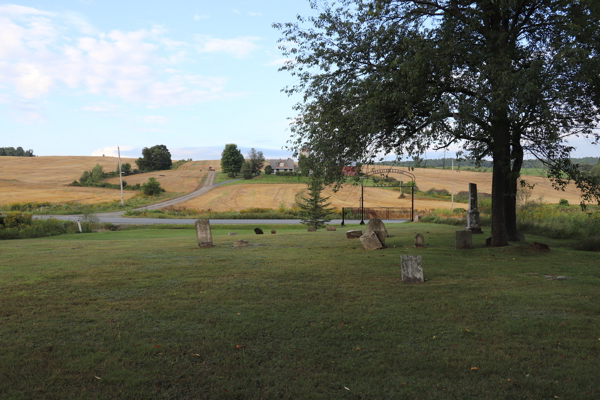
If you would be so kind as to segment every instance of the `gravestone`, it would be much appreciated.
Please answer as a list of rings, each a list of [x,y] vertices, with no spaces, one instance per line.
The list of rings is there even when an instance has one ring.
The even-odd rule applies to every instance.
[[[346,232],[346,235],[348,239],[353,239],[360,238],[362,235],[362,231],[360,230],[351,230]]]
[[[316,232],[316,228],[311,226],[312,227],[308,227],[307,230],[309,232]]]
[[[472,232],[469,230],[459,230],[461,231],[456,231],[456,249],[471,249],[472,247]]]
[[[227,236],[233,236],[238,234],[235,232],[231,232],[227,234],[229,235]]]
[[[524,233],[523,231],[517,231],[517,238],[519,242],[523,242],[523,243],[525,242],[525,238]]]
[[[405,283],[424,283],[424,277],[422,265],[422,260],[421,256],[401,255],[402,281]]]
[[[271,230],[271,234],[276,234],[276,230]]]
[[[413,221],[415,222],[419,222],[420,220],[420,215],[415,215]]]
[[[372,250],[379,249],[383,248],[383,244],[380,241],[376,232],[372,231],[367,231],[366,233],[359,238],[365,249],[366,250]]]
[[[249,243],[249,242],[245,240],[239,239],[240,240],[236,240],[233,244],[233,247],[247,247]]]
[[[424,246],[424,238],[422,234],[418,233],[415,237],[415,247],[419,248],[423,248]]]
[[[492,241],[492,237],[489,237],[485,239],[485,245],[487,246],[491,246]]]
[[[212,238],[211,228],[210,223],[208,219],[200,219],[195,222],[197,242],[199,247],[204,248],[213,247]]]
[[[470,231],[474,234],[481,234],[483,233],[480,226],[480,214],[478,210],[477,195],[477,185],[473,183],[469,183],[469,206],[467,218],[467,225],[466,229]]]
[[[336,231],[336,227],[329,225],[326,227],[327,232],[328,231]]]
[[[260,235],[258,234],[263,234],[263,231],[259,228],[255,228],[254,230],[255,234]]]
[[[377,236],[379,240],[382,245],[385,245],[385,238],[389,236],[384,224],[380,219],[371,219],[368,224],[366,230],[365,235],[369,233],[370,232],[374,232]]]

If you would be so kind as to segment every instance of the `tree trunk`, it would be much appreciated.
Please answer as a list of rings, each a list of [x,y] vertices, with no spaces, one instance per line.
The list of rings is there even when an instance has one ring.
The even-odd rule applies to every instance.
[[[518,241],[517,230],[516,201],[516,197],[518,186],[518,180],[520,176],[520,172],[523,162],[523,149],[519,142],[520,140],[520,136],[515,144],[513,142],[513,150],[511,155],[512,163],[509,174],[507,174],[506,185],[505,208],[505,216],[506,232],[508,241]]]
[[[506,177],[507,173],[510,168],[510,158],[508,146],[496,142],[494,145],[493,160],[492,195],[492,238],[491,245],[494,247],[508,246],[507,237],[505,211],[505,200],[507,181]]]

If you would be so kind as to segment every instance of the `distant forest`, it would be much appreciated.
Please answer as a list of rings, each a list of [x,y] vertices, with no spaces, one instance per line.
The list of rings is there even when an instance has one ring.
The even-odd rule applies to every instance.
[[[412,160],[395,162],[389,161],[375,163],[378,165],[384,165],[421,168],[443,168],[450,169],[452,166],[452,158],[432,159],[427,159],[417,158]],[[474,160],[460,159],[454,159],[454,166],[457,170],[463,167],[476,168],[474,167],[489,168],[493,167],[491,161],[484,160],[477,164]],[[595,166],[600,162],[600,157],[587,157],[583,158],[571,158],[572,163],[582,166],[586,165]],[[524,160],[523,164],[523,168],[532,168],[545,169],[544,163],[536,159],[532,160]]]
[[[0,156],[7,156],[28,157],[35,157],[35,156],[32,149],[26,150],[25,150],[21,147],[17,147],[16,149],[12,147],[0,147]]]

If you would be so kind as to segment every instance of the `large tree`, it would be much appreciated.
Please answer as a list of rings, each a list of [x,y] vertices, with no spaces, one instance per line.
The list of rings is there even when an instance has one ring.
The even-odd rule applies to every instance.
[[[283,33],[281,49],[290,60],[283,68],[298,77],[298,84],[284,89],[288,94],[304,93],[304,100],[296,105],[299,116],[295,120],[290,147],[297,153],[306,146],[327,165],[329,181],[342,181],[341,167],[349,161],[373,162],[381,153],[418,155],[428,148],[442,149],[459,144],[465,153],[478,160],[493,158],[492,195],[492,246],[504,246],[508,239],[516,239],[516,191],[522,163],[526,152],[542,160],[549,166],[549,175],[559,188],[572,179],[584,193],[584,199],[600,199],[599,188],[570,163],[568,137],[578,135],[598,140],[599,134],[593,131],[599,121],[597,108],[600,104],[600,2],[591,0],[343,0],[338,8],[324,7],[316,17],[298,17],[297,23],[275,24]],[[318,10],[318,1],[311,1],[311,6]]]
[[[142,151],[142,157],[136,160],[136,164],[141,171],[165,170],[170,169],[172,165],[171,154],[168,149],[165,145],[156,145],[149,148],[145,147]]]
[[[233,177],[240,172],[245,160],[239,149],[238,149],[236,144],[226,144],[221,156],[221,165],[222,171],[228,174],[228,176]]]

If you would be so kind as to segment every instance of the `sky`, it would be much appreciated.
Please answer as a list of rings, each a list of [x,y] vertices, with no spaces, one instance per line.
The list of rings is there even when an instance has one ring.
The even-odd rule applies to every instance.
[[[271,27],[274,22],[293,22],[298,15],[306,16],[313,13],[307,0],[190,1],[84,0],[23,1],[4,3],[0,1],[0,147],[21,147],[34,150],[35,155],[115,155],[119,145],[122,156],[140,157],[142,148],[165,144],[175,159],[218,159],[226,143],[236,143],[245,155],[251,147],[262,151],[267,158],[287,157],[291,154],[284,148],[290,137],[289,122],[295,115],[292,107],[301,97],[289,97],[280,90],[296,82],[287,72],[277,72],[285,61],[277,47],[282,32]],[[600,156],[600,150],[583,139],[571,143],[578,148],[573,156]],[[445,155],[428,152],[425,158],[437,158]],[[445,157],[454,156],[451,150]]]

